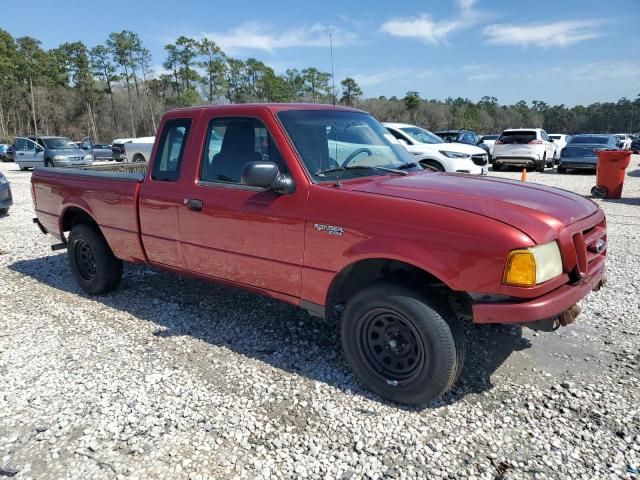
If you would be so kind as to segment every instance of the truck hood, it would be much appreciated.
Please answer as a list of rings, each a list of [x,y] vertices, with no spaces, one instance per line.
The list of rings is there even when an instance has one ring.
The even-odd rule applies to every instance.
[[[460,174],[430,173],[419,173],[405,176],[387,177],[383,180],[357,185],[354,190],[368,193],[408,199],[466,211],[491,218],[519,229],[539,244],[554,240],[563,227],[589,216],[598,210],[598,206],[591,201],[570,192],[541,185],[491,177],[479,177]]]

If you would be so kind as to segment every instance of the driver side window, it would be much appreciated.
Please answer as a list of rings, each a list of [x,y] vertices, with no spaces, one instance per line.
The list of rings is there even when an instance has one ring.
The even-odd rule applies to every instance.
[[[287,172],[286,164],[273,138],[263,123],[259,120],[254,118],[233,117],[231,118],[216,118],[210,122],[201,160],[200,180],[208,182],[215,182],[233,184],[241,184],[243,171],[246,164],[250,162],[272,162],[276,164],[281,172]]]

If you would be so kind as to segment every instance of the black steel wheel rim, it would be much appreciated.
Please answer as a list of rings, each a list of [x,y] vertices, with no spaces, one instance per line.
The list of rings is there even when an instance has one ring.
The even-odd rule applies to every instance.
[[[80,239],[74,242],[74,255],[76,266],[81,277],[86,281],[92,281],[95,277],[97,268],[94,253],[89,243],[84,240]]]
[[[386,380],[400,383],[408,382],[417,376],[421,371],[425,361],[425,351],[423,342],[412,321],[397,311],[386,308],[375,308],[366,313],[360,322],[359,341],[359,346],[371,369]]]

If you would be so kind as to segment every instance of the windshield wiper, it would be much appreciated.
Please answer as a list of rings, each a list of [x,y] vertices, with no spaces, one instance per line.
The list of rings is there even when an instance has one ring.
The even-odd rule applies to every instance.
[[[404,170],[410,168],[417,167],[419,163],[415,162],[409,162],[397,167],[397,170]]]
[[[337,167],[319,171],[314,175],[323,176],[328,173],[332,173],[336,172],[353,170],[368,169],[380,170],[398,174],[407,176],[408,172],[399,169],[377,166],[353,165],[355,166]]]

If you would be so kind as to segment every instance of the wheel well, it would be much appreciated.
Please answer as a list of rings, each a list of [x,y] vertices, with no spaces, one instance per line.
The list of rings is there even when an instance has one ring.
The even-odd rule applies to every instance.
[[[424,159],[419,161],[420,164],[424,166],[433,166],[433,168],[442,168],[443,172],[445,169],[444,165],[439,161],[434,159],[431,159],[427,158],[429,159]]]
[[[138,159],[142,159],[137,161],[145,162],[146,161],[143,155],[139,153],[136,153],[132,159],[132,162],[135,162],[137,158]]]
[[[85,211],[80,208],[76,207],[70,207],[64,212],[62,220],[62,232],[66,232],[71,230],[74,225],[82,223],[87,224],[94,226],[99,230],[97,222]]]
[[[368,259],[360,261],[348,266],[338,274],[332,283],[327,296],[326,315],[330,316],[336,313],[340,313],[345,303],[359,290],[376,281],[384,280],[403,285],[431,295],[436,295],[447,302],[461,319],[471,319],[471,308],[470,297],[465,293],[452,290],[442,281],[430,273],[413,265],[401,261],[388,259]]]

